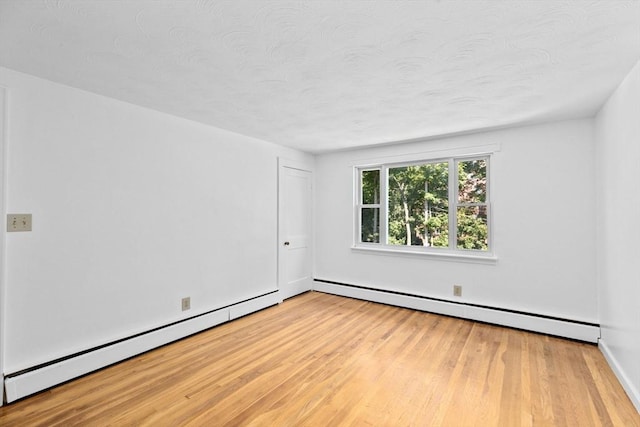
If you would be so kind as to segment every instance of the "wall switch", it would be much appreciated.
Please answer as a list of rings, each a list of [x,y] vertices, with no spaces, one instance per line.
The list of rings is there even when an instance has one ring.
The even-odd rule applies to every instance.
[[[181,303],[182,311],[185,311],[190,309],[190,297],[184,297],[186,298],[182,298]]]
[[[23,232],[32,231],[32,214],[7,214],[7,232]]]
[[[462,295],[462,286],[460,285],[454,285],[453,288],[453,295],[459,297],[463,296]]]

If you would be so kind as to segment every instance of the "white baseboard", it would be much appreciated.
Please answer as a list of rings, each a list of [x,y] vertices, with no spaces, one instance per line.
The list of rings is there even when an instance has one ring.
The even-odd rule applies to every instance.
[[[630,380],[622,368],[611,350],[603,339],[601,339],[598,344],[599,349],[603,354],[605,358],[633,404],[639,413],[640,411],[640,392]]]
[[[598,326],[531,315],[502,310],[430,299],[414,296],[393,293],[380,290],[368,289],[345,285],[315,281],[314,290],[327,293],[423,311],[490,323],[505,326],[594,343],[597,343],[601,331]]]
[[[178,323],[123,341],[14,376],[4,379],[7,402],[11,402],[102,368],[161,346],[244,315],[270,306],[280,302],[280,297],[277,291],[269,294]]]
[[[260,310],[266,307],[278,304],[282,302],[280,292],[276,292],[269,294],[243,302],[229,307],[229,320],[233,320],[246,315]]]

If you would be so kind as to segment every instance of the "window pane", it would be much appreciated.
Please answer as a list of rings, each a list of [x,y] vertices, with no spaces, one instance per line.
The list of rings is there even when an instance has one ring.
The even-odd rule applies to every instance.
[[[457,249],[463,249],[488,250],[488,234],[487,211],[487,205],[482,206],[462,207],[457,208]]]
[[[389,168],[389,210],[388,215],[389,227],[388,244],[397,245],[448,247],[448,162],[393,168]]]
[[[477,160],[462,161],[458,162],[458,203],[482,203],[486,202],[487,165],[485,159],[475,159]]]
[[[361,172],[362,192],[361,196],[362,204],[376,204],[380,203],[380,170],[366,170]]]
[[[361,241],[364,242],[379,243],[379,231],[380,227],[379,222],[380,208],[361,208]]]

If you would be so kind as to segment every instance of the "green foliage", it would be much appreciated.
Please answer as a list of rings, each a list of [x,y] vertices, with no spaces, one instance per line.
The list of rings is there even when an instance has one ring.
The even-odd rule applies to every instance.
[[[406,245],[433,246],[439,247],[448,245],[448,163],[431,163],[427,164],[389,169],[389,244]]]
[[[380,170],[365,170],[361,172],[361,182],[362,194],[361,196],[362,204],[378,204],[380,200]]]
[[[389,194],[388,231],[388,243],[394,245],[426,246],[431,247],[449,247],[449,170],[447,162],[442,162],[394,168],[389,169],[388,190]],[[458,198],[457,222],[458,226],[456,240],[457,248],[464,249],[488,250],[488,235],[486,198],[487,170],[486,159],[475,159],[457,162]],[[364,176],[363,178],[363,199],[364,195]],[[376,186],[371,184],[372,189]]]
[[[379,243],[380,236],[379,235],[379,208],[363,208],[361,215],[362,215],[361,222],[361,241],[364,242]]]
[[[461,249],[488,250],[488,232],[486,212],[486,207],[481,207],[475,206],[471,207],[459,208],[457,214],[458,231],[457,240],[457,247]]]
[[[487,175],[486,160],[481,159],[476,160],[462,161],[458,162],[458,203],[482,203],[486,202],[486,191]]]

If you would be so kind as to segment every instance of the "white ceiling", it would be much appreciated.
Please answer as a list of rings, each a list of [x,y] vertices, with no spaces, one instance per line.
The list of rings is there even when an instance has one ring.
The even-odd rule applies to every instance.
[[[333,1],[271,0],[255,1],[181,0],[0,0],[0,65],[79,88],[265,140],[313,152],[317,152],[549,120],[588,116],[595,113],[640,57],[640,0],[571,1],[485,1],[375,1],[353,0]]]

